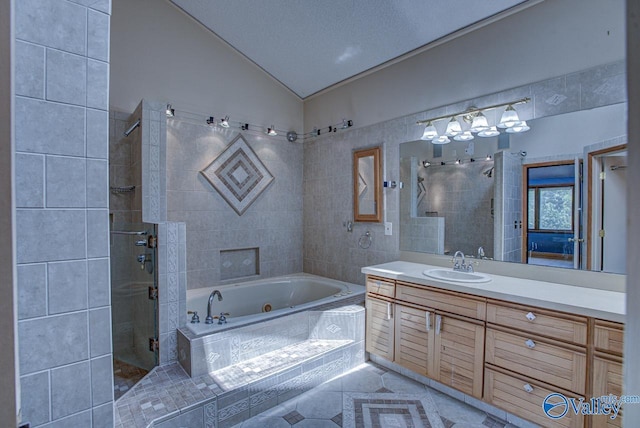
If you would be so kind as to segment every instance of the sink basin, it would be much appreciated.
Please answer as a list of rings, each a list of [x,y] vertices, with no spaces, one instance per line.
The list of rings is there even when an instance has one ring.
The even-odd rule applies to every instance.
[[[451,269],[432,269],[423,271],[423,274],[429,277],[443,281],[447,281],[469,283],[482,283],[491,281],[490,277],[484,274],[475,272],[471,272],[455,271]]]

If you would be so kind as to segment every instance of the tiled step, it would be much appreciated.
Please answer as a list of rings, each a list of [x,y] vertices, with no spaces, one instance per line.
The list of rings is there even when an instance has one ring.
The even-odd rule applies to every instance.
[[[223,391],[233,390],[247,384],[261,380],[275,374],[286,370],[313,358],[320,356],[353,342],[348,340],[307,340],[267,353],[258,357],[241,362],[210,373],[211,378],[218,384]]]

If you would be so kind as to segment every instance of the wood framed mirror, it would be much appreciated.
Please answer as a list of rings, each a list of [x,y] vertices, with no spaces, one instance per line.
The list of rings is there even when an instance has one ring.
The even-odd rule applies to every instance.
[[[380,147],[375,147],[367,149],[354,151],[353,156],[353,191],[354,221],[359,222],[382,222],[382,202],[381,151]]]

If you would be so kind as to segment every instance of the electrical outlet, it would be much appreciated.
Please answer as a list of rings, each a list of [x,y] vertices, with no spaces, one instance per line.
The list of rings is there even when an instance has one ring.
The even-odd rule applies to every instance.
[[[392,235],[392,223],[390,222],[385,222],[385,235]]]

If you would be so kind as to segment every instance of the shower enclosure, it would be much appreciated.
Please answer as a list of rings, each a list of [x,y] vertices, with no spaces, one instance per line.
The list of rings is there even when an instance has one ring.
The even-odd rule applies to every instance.
[[[146,223],[111,223],[111,289],[115,395],[117,399],[158,363],[158,348],[157,303],[156,239],[157,235],[155,225]]]

